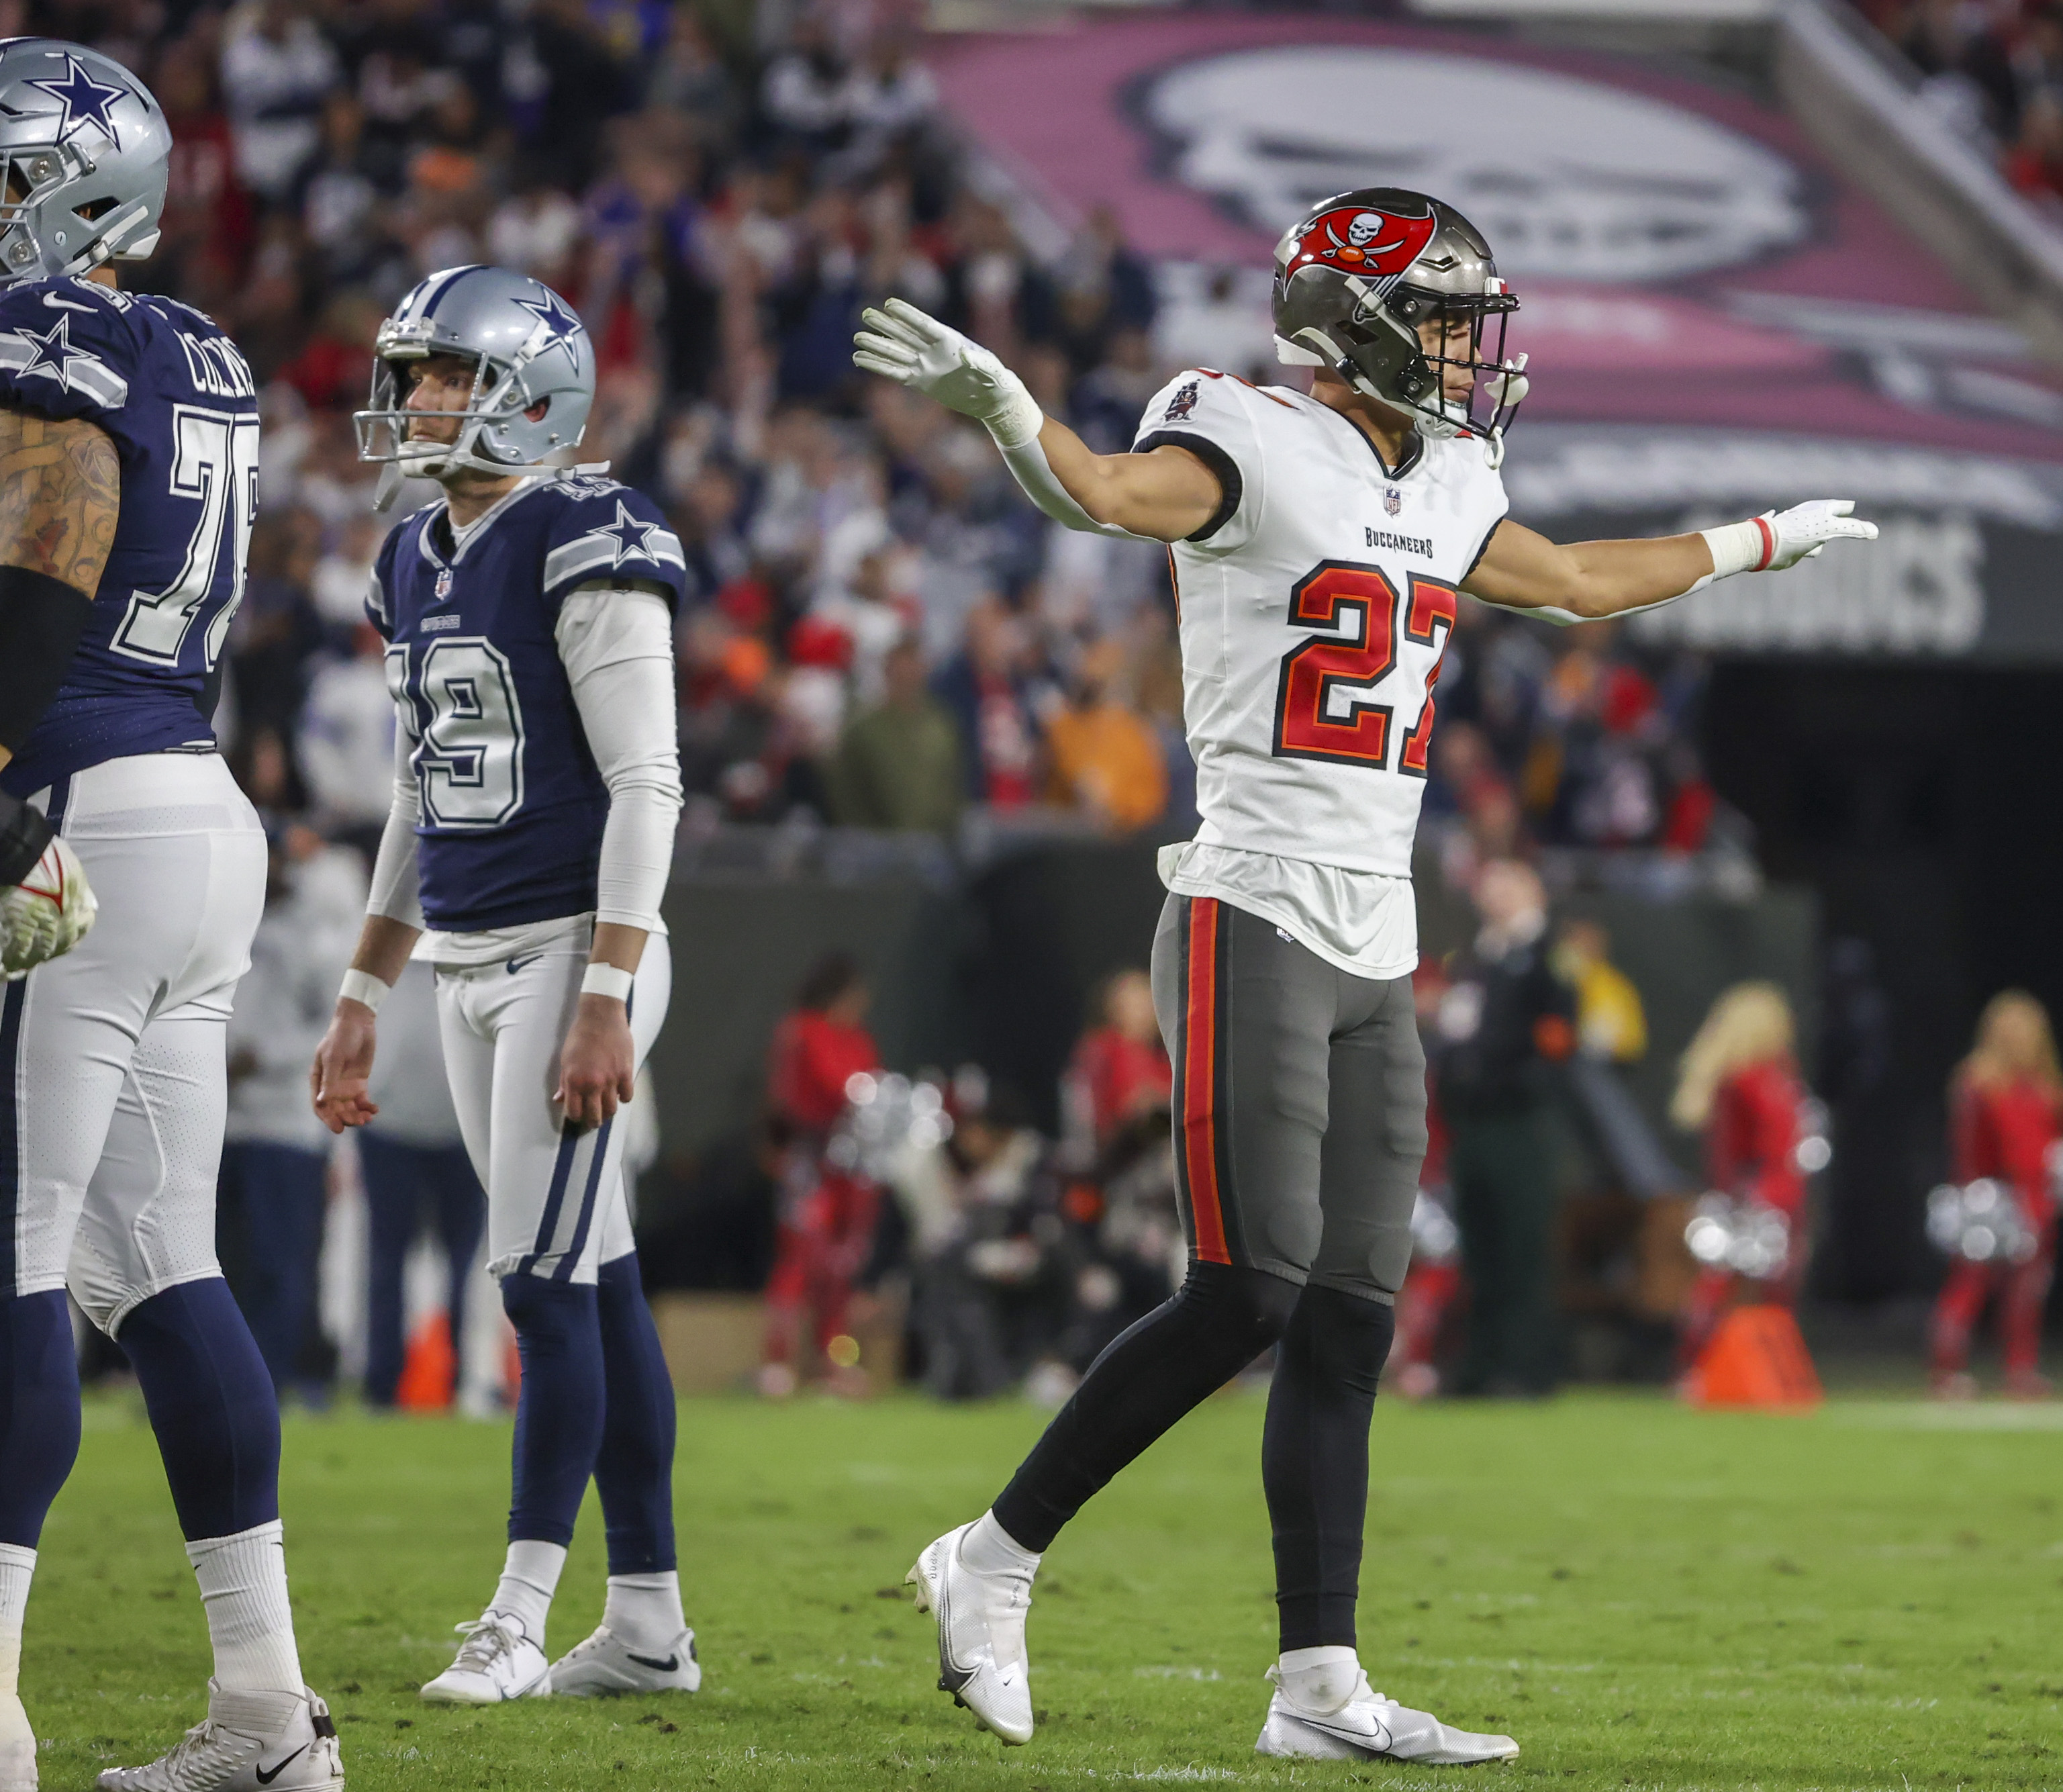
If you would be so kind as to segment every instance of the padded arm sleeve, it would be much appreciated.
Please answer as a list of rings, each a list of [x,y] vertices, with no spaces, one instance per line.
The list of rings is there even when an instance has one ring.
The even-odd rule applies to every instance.
[[[18,753],[59,689],[92,611],[90,600],[73,585],[26,567],[0,565],[0,746]]]
[[[375,861],[368,905],[368,914],[390,918],[420,930],[426,925],[420,902],[417,827],[420,817],[420,795],[410,759],[415,743],[407,726],[405,709],[396,732],[393,795]]]
[[[678,716],[671,613],[665,598],[652,590],[581,586],[569,594],[560,610],[555,634],[590,751],[610,793],[597,876],[597,920],[663,933],[660,906],[670,875],[682,792],[678,765]]]
[[[1066,490],[1052,469],[1042,446],[1035,435],[1029,441],[1005,448],[999,438],[998,447],[1008,469],[1024,493],[1044,514],[1072,530],[1133,540],[1147,540],[1113,524],[1100,524],[1095,521]]]

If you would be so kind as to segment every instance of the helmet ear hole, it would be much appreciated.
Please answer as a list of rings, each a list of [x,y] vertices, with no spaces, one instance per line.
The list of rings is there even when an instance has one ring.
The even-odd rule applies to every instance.
[[[541,421],[547,413],[551,405],[549,396],[526,409],[524,413],[526,421],[533,423]]]

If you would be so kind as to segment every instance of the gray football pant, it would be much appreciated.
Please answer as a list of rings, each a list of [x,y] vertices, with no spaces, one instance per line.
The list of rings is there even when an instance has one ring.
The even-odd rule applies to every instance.
[[[1158,1019],[1175,1068],[1172,1100],[1177,1186],[1192,1259],[1253,1268],[1392,1303],[1410,1261],[1410,1218],[1426,1144],[1425,1058],[1418,1033],[1410,978],[1365,980],[1337,970],[1269,921],[1216,899],[1168,896],[1152,948],[1152,976]]]

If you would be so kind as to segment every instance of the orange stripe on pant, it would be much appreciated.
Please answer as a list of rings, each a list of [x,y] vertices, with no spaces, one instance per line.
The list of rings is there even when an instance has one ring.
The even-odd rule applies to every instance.
[[[1182,1124],[1185,1175],[1192,1211],[1196,1254],[1202,1261],[1229,1265],[1231,1260],[1226,1244],[1219,1186],[1216,1098],[1218,1004],[1217,948],[1221,924],[1220,904],[1213,898],[1190,899],[1184,1041]]]

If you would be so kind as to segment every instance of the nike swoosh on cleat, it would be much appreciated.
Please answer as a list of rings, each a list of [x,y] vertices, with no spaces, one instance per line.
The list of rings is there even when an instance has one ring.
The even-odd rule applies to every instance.
[[[306,1750],[308,1745],[304,1745],[277,1762],[268,1770],[260,1764],[255,1768],[255,1777],[260,1786],[270,1786],[292,1761]]]
[[[951,1630],[949,1584],[950,1563],[942,1560],[937,1585],[932,1597],[938,1621],[940,1669],[939,1689],[951,1691],[955,1696],[975,1677],[975,1669],[962,1666],[948,1653]]]
[[[626,1650],[625,1653],[628,1660],[658,1672],[670,1673],[678,1671],[679,1664],[678,1654],[671,1654],[662,1659],[640,1655]]]
[[[1322,1734],[1361,1747],[1370,1747],[1370,1739],[1365,1732],[1345,1729],[1301,1713],[1294,1713],[1297,1721]],[[1383,1739],[1373,1752],[1385,1755],[1394,1744],[1395,1736],[1385,1727],[1378,1724],[1377,1731]]]

